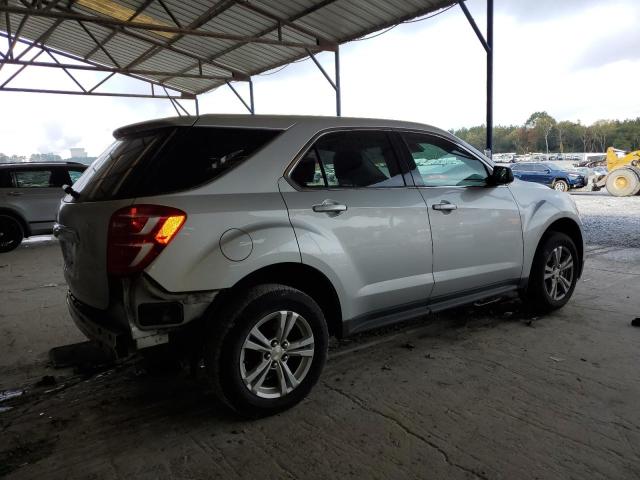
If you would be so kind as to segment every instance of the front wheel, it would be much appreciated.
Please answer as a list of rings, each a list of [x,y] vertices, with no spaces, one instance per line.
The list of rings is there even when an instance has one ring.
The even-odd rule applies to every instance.
[[[567,182],[563,180],[556,180],[553,185],[553,189],[557,191],[566,192],[569,190],[569,186]]]
[[[18,247],[21,243],[24,237],[23,229],[19,221],[14,217],[7,215],[0,215],[0,253],[8,252]]]
[[[571,238],[564,233],[552,232],[551,234],[543,238],[534,258],[530,274],[528,287],[525,293],[525,298],[534,310],[545,312],[560,308],[568,302],[572,295],[577,282],[579,269],[579,260],[576,247]]]
[[[270,284],[254,287],[228,304],[219,314],[209,319],[210,325],[205,352],[205,363],[217,398],[243,416],[256,418],[271,415],[292,407],[306,397],[319,378],[327,357],[328,335],[326,323],[322,311],[313,299],[301,291],[283,285]]]

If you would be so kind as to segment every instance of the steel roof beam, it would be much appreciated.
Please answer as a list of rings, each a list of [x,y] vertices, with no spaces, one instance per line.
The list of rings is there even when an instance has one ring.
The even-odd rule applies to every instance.
[[[0,89],[0,91],[36,93],[64,94],[73,95],[84,95],[97,96],[114,97],[137,98],[143,98],[164,99],[168,98],[166,96],[145,94],[118,93],[104,92],[93,92],[73,91],[48,89],[22,88],[6,87]],[[172,95],[171,98],[178,99],[187,99],[194,100],[197,98],[192,94],[181,94],[180,96]]]
[[[116,35],[117,31],[111,31],[101,42],[97,43],[97,46],[84,56],[85,60],[90,58],[93,55],[100,49],[104,49],[103,47]],[[154,0],[145,0],[128,19],[128,22],[132,20],[142,13]]]
[[[338,0],[325,0],[319,4],[310,7],[287,19],[287,23],[292,23],[299,19],[331,4],[336,2]],[[208,57],[209,61],[213,61],[247,44],[248,43],[244,42],[226,49],[212,56]],[[264,29],[257,34],[257,36],[264,36],[276,30],[280,30],[282,24],[278,24]],[[197,64],[193,64],[179,71],[181,72],[186,72],[200,66]],[[197,93],[204,93],[209,89],[205,89]],[[161,81],[166,81],[170,79],[170,78],[161,79]],[[301,55],[302,58],[305,55]]]
[[[52,52],[75,61],[81,61],[97,67],[101,67],[105,66],[89,60],[85,60],[80,57],[71,54],[51,47],[46,47]],[[156,85],[161,87],[166,85],[159,82],[133,74],[126,74],[131,77],[147,83]],[[189,98],[195,94],[174,86],[169,85],[167,86],[173,90],[178,91]],[[30,45],[43,49],[46,46],[42,44],[38,45],[28,40],[19,39],[18,42]],[[0,37],[8,38],[7,34],[0,31]]]
[[[6,63],[10,65],[30,66],[37,67],[64,68],[71,70],[78,70],[117,73],[127,75],[140,75],[163,76],[170,75],[181,78],[203,79],[210,80],[219,80],[230,81],[234,79],[230,76],[190,74],[176,74],[171,72],[151,70],[139,69],[118,68],[95,65],[83,65],[55,63],[15,60],[7,60]]]
[[[23,8],[4,6],[0,6],[0,11],[4,11],[12,14],[34,16],[67,20],[73,20],[113,27],[120,29],[128,29],[141,30],[153,32],[164,32],[187,36],[193,36],[216,39],[287,47],[292,48],[308,48],[314,50],[326,50],[329,48],[313,44],[307,44],[299,42],[291,42],[255,37],[188,29],[131,21],[131,22],[108,18],[81,14],[66,10],[62,11],[46,12],[30,8]],[[167,46],[160,43],[160,46],[167,48]]]
[[[280,31],[281,32],[279,25],[284,25],[303,34],[315,39],[318,46],[323,46],[327,47],[326,50],[334,51],[337,46],[337,42],[329,40],[302,26],[297,25],[291,21],[280,17],[256,5],[250,3],[246,0],[238,0],[238,5],[246,9],[270,19],[276,21],[280,37],[281,36]]]
[[[212,19],[216,17],[228,9],[235,4],[235,0],[221,0],[202,14],[188,25],[187,28],[191,29],[200,27]],[[149,49],[127,65],[128,68],[132,67],[148,59],[158,52],[160,48],[156,46]],[[172,45],[185,36],[183,35],[178,35],[167,42],[166,45]]]

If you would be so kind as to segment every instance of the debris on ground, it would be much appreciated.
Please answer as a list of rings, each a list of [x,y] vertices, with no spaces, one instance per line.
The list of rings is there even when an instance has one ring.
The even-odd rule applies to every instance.
[[[401,346],[406,349],[411,350],[415,349],[415,345],[414,344],[410,342],[407,342]]]
[[[552,360],[556,362],[560,362],[564,361],[564,359],[559,357],[552,356],[548,357]]]
[[[88,341],[52,348],[49,352],[49,358],[51,365],[55,368],[61,368],[74,367],[81,370],[113,365],[115,359],[112,354],[100,347],[97,343]]]
[[[54,386],[58,383],[57,382],[54,376],[48,375],[44,375],[39,381],[35,383],[35,387],[49,387]]]
[[[390,371],[391,369],[391,367],[387,364],[386,364],[381,367],[381,370]]]
[[[26,392],[25,391],[21,389],[14,389],[12,390],[7,390],[0,392],[0,402],[2,402],[22,395]]]

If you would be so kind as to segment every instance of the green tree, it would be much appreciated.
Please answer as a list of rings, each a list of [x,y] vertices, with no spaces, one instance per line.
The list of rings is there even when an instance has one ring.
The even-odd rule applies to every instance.
[[[544,140],[544,145],[547,155],[549,152],[549,137],[556,125],[557,121],[545,111],[536,112],[531,115],[525,124],[525,127],[533,130],[538,133],[538,137]]]

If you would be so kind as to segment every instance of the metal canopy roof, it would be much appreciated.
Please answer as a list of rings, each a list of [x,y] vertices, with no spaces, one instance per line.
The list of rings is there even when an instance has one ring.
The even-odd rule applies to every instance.
[[[9,49],[0,53],[0,69],[4,65],[33,66],[47,66],[64,69],[79,87],[78,92],[59,92],[100,94],[102,84],[89,88],[76,81],[70,71],[81,69],[126,75],[177,91],[181,98],[191,98],[233,81],[250,81],[250,77],[300,59],[320,51],[337,51],[338,45],[384,28],[455,4],[458,0],[219,0],[215,1],[193,0],[0,0],[0,25],[1,35],[8,39]],[[17,41],[28,45],[27,52],[13,55]],[[48,54],[35,60],[28,51]],[[0,88],[11,90],[5,83]]]

